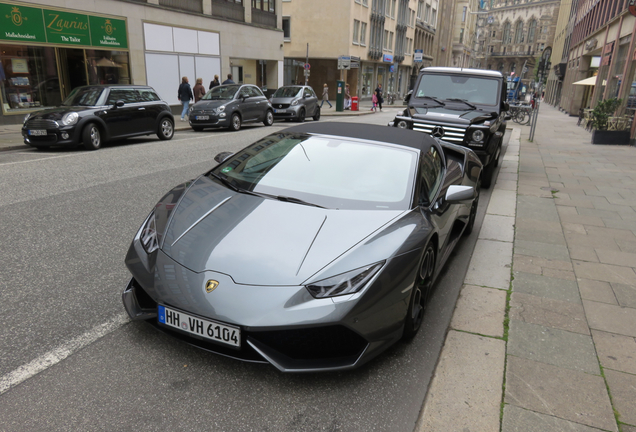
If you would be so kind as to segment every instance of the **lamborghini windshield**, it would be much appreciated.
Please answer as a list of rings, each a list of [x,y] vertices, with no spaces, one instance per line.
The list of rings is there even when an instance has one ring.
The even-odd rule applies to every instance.
[[[355,141],[340,137],[284,133],[279,133],[268,136],[231,157],[213,170],[213,176],[237,188],[277,198],[292,198],[323,207],[334,209],[362,209],[385,210],[408,209],[411,204],[418,153],[411,149],[369,141]]]

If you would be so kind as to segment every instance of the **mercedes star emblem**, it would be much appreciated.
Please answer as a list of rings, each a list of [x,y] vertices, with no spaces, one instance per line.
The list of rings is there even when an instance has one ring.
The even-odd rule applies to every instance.
[[[432,131],[431,134],[433,137],[442,138],[445,134],[445,133],[444,129],[440,126],[435,126]]]

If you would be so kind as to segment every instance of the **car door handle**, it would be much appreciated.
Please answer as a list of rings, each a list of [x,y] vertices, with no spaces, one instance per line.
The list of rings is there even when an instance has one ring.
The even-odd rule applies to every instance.
[[[144,107],[140,107],[139,110],[145,110],[145,108]]]

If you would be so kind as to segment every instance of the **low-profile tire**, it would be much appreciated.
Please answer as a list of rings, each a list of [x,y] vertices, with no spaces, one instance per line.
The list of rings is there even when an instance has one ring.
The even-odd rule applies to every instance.
[[[171,140],[174,135],[174,124],[172,120],[168,117],[164,117],[160,122],[157,133],[158,138],[162,140]]]
[[[297,121],[303,123],[301,122],[305,122],[306,114],[306,112],[304,108],[301,108],[299,112],[298,118]]]
[[[83,145],[86,150],[97,150],[101,148],[102,143],[101,132],[98,126],[94,123],[90,123],[86,125],[82,132],[82,137]]]
[[[203,131],[204,128],[200,126],[192,126],[192,129],[197,132]]]
[[[266,126],[272,126],[274,122],[274,118],[273,113],[271,110],[267,110],[263,124]]]
[[[313,117],[312,117],[314,121],[318,121],[319,120],[321,115],[321,111],[320,107],[317,106],[316,109],[316,111]]]
[[[407,341],[412,340],[420,328],[422,323],[425,310],[432,292],[432,284],[435,266],[435,248],[431,242],[425,248],[420,263],[411,294],[407,313],[404,324],[403,339]]]
[[[486,167],[485,166],[482,172],[482,177],[481,186],[486,189],[490,187],[494,179],[494,175],[495,169],[499,164],[499,160],[501,153],[501,145],[498,145],[495,156]]]
[[[473,231],[474,226],[476,218],[476,215],[478,208],[480,192],[480,188],[481,186],[479,180],[476,186],[476,193],[477,195],[473,201],[472,205],[470,210],[469,219],[463,233],[464,236],[469,236]]]
[[[240,130],[241,126],[241,120],[242,122],[240,115],[237,113],[233,113],[231,117],[229,128],[229,129],[233,131],[237,131]]]

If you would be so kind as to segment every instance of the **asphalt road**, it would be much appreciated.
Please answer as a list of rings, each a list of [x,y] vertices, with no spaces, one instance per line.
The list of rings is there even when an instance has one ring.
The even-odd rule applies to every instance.
[[[242,363],[193,348],[156,331],[148,324],[128,321],[121,303],[121,292],[130,277],[123,260],[132,237],[153,205],[173,186],[194,177],[215,164],[213,157],[221,151],[234,151],[289,124],[276,122],[273,127],[247,126],[237,134],[223,131],[178,132],[173,140],[139,139],[109,144],[97,152],[55,150],[46,152],[29,149],[0,152],[0,394],[0,431],[74,431],[83,430],[126,431],[149,430],[264,431],[412,431],[419,415],[490,196],[490,192],[483,189],[475,233],[463,240],[440,276],[420,334],[410,344],[399,343],[363,368],[350,372],[285,376],[269,365]],[[389,108],[383,113],[357,117],[324,118],[320,121],[345,121],[385,124],[398,110]]]

